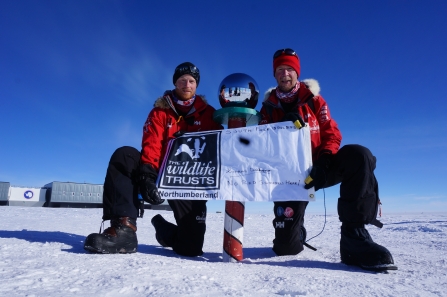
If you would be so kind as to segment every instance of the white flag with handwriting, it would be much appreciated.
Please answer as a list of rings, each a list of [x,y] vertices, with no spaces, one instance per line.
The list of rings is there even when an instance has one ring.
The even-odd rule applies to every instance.
[[[309,128],[305,127],[298,129],[290,122],[213,131],[189,133],[170,141],[157,182],[158,189],[163,199],[188,199],[242,201],[288,201],[292,200],[311,201],[315,200],[315,192],[313,188],[309,190],[304,189],[304,179],[308,176],[312,163],[312,159]]]

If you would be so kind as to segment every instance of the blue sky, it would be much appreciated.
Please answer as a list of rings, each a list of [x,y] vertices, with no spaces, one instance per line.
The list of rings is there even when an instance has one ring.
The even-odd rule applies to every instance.
[[[287,47],[295,48],[301,60],[301,78],[316,78],[320,83],[321,93],[328,103],[333,117],[338,123],[343,135],[343,144],[356,143],[367,146],[378,159],[376,170],[384,212],[420,211],[447,211],[447,205],[447,120],[445,116],[447,111],[447,2],[439,0],[421,1],[259,1],[89,1],[41,1],[0,1],[0,106],[1,111],[0,180],[23,186],[40,186],[53,181],[66,181],[102,184],[110,156],[116,148],[127,144],[140,149],[142,127],[155,99],[168,89],[172,89],[172,74],[176,65],[189,60],[200,68],[201,78],[198,93],[206,96],[211,105],[219,109],[218,86],[227,75],[237,72],[246,73],[254,78],[262,92],[275,85],[271,61],[274,50]],[[336,212],[337,186],[325,191],[328,212]],[[322,191],[318,191],[318,202],[310,203],[308,211],[323,213]],[[271,211],[272,203],[247,203],[246,209]],[[222,210],[222,202],[209,202],[210,210]]]

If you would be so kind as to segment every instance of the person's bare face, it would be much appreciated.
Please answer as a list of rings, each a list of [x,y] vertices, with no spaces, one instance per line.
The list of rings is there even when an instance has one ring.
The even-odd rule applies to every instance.
[[[192,98],[195,95],[196,91],[197,84],[195,79],[190,75],[189,74],[185,74],[178,78],[175,84],[175,91],[180,100],[188,100]]]
[[[295,70],[291,67],[287,65],[281,65],[276,68],[275,73],[275,78],[277,82],[278,86],[278,87],[281,91],[286,93],[293,89],[295,86],[298,80],[298,76]]]

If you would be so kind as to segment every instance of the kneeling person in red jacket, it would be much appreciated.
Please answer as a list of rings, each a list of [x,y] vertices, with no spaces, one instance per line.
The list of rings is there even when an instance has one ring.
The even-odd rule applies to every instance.
[[[339,218],[342,223],[340,247],[341,261],[347,264],[357,265],[366,269],[383,267],[394,263],[390,252],[384,247],[373,242],[368,232],[364,227],[368,223],[379,227],[383,225],[376,219],[379,203],[378,184],[374,174],[376,159],[368,148],[358,145],[346,145],[340,148],[342,137],[337,124],[331,117],[327,103],[319,93],[318,81],[312,80],[297,81],[300,74],[300,64],[298,56],[293,49],[282,49],[275,52],[273,59],[273,73],[278,85],[267,92],[261,110],[262,117],[260,124],[274,123],[288,120],[299,121],[302,125],[307,124],[310,130],[313,165],[310,175],[305,182],[305,188],[315,187],[316,190],[333,186],[340,183],[340,197],[338,201],[338,212]],[[273,242],[273,250],[278,255],[296,255],[302,251],[305,232],[304,225],[304,215],[308,202],[302,201],[283,201],[274,203],[274,218],[275,238]]]
[[[143,128],[142,147],[141,154],[136,148],[125,146],[116,150],[111,157],[108,167],[104,185],[103,204],[103,220],[110,220],[112,225],[101,233],[93,233],[86,238],[84,248],[89,251],[100,253],[133,253],[137,251],[136,221],[140,211],[144,210],[142,203],[138,196],[139,192],[146,202],[155,205],[163,203],[155,184],[169,141],[181,133],[224,129],[221,125],[213,121],[214,108],[208,104],[202,96],[196,95],[196,89],[200,81],[200,71],[193,63],[185,62],[176,67],[173,77],[174,90],[166,91],[164,95],[156,100],[153,108],[150,112]],[[177,225],[168,222],[160,215],[154,216],[151,221],[155,228],[157,241],[164,247],[171,247],[176,253],[186,256],[196,256],[201,255],[206,227],[205,221],[206,215],[206,200],[167,200],[173,211]]]

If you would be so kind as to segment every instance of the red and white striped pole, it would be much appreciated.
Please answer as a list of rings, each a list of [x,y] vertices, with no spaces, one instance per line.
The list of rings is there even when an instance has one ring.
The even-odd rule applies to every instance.
[[[224,234],[223,245],[223,262],[237,262],[243,260],[243,228],[244,224],[245,202],[233,201],[226,201],[225,206]],[[237,117],[232,117],[230,116],[228,120],[228,128],[239,128],[247,126],[245,118]]]
[[[244,220],[245,206],[245,202],[233,201],[226,201],[225,208],[224,236],[223,249],[223,262],[237,262],[243,260],[243,230]]]

